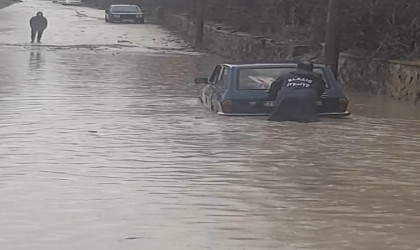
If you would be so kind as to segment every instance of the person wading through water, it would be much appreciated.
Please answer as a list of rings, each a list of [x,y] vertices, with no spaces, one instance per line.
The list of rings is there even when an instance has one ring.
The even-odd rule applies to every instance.
[[[269,118],[270,121],[286,121],[309,122],[314,122],[319,121],[319,117],[317,109],[317,103],[325,90],[325,83],[321,76],[313,71],[313,63],[309,61],[300,61],[297,66],[297,70],[281,76],[276,80],[272,84],[269,91],[269,100],[276,100],[276,106]]]
[[[48,22],[46,18],[44,17],[42,12],[37,12],[36,16],[35,16],[30,19],[31,35],[31,42],[32,44],[35,40],[35,36],[37,38],[37,42],[41,42],[41,39],[44,31],[47,27],[48,26]]]

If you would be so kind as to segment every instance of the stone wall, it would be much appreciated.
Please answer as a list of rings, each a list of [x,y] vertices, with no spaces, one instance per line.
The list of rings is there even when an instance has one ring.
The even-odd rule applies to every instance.
[[[343,51],[351,49],[364,50],[373,55],[379,54],[388,58],[402,55],[413,56],[420,56],[420,19],[417,15],[420,11],[420,1],[410,0],[342,0],[340,17],[341,29],[341,47]],[[326,8],[328,0],[207,0],[207,14],[206,18],[210,21],[226,25],[237,31],[249,33],[258,36],[262,36],[277,40],[283,40],[288,39],[305,43],[319,43],[323,41],[325,33]],[[155,3],[173,12],[194,14],[196,0],[155,0]]]
[[[386,93],[391,96],[397,99],[416,103],[420,103],[420,60],[390,60],[388,64],[388,74],[386,84]]]
[[[206,17],[209,21],[223,24],[230,27],[236,31],[249,33],[258,36],[262,36],[277,40],[283,40],[285,36],[286,38],[299,40],[305,43],[318,43],[323,40],[325,31],[324,28],[326,11],[324,6],[328,0],[224,0],[207,0]],[[172,12],[194,14],[195,10],[196,0],[160,0],[159,2],[162,7]]]
[[[272,62],[288,60],[293,61],[304,58],[309,59],[317,59],[322,53],[322,47],[307,44],[291,43],[287,41],[279,41],[249,34],[232,29],[228,26],[211,22],[207,22],[204,27],[203,42],[201,46],[209,51],[213,52],[236,61],[263,62]],[[185,13],[181,14],[166,12],[163,16],[163,24],[170,29],[176,30],[191,41],[194,36],[195,26],[194,21],[194,17],[190,14]]]
[[[348,89],[358,90],[359,91],[377,94],[380,93],[385,93],[385,84],[387,72],[387,63],[383,61],[370,58],[365,55],[361,55],[353,52],[354,53],[341,53],[339,63],[339,81]]]
[[[340,56],[340,63],[339,80],[348,88],[365,92],[385,94],[398,100],[406,101],[414,103],[420,103],[420,60],[389,60],[385,62],[371,59],[366,57],[343,53]]]

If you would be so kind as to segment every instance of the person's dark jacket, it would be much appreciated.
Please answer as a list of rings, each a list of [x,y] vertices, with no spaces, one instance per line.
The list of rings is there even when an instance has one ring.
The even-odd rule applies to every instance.
[[[269,100],[276,100],[277,95],[280,90],[310,89],[316,91],[317,96],[318,98],[324,93],[325,89],[325,83],[321,75],[311,71],[296,70],[296,71],[290,73],[285,75],[283,75],[276,79],[271,85],[269,92]],[[302,79],[307,80],[309,81],[302,81]],[[311,85],[308,88],[307,84]]]
[[[303,71],[299,70],[282,76],[277,79],[271,86],[269,93],[269,100],[276,100],[276,106],[273,112],[269,118],[272,121],[287,121],[310,122],[319,120],[317,106],[317,102],[325,90],[325,83],[320,75],[310,71]]]
[[[48,25],[48,22],[46,18],[42,16],[35,16],[30,19],[30,26],[32,30],[41,31],[42,31],[46,29]]]

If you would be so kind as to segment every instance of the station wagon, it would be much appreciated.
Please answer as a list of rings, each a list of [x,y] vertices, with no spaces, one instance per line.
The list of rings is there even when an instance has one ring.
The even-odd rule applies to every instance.
[[[195,79],[195,84],[205,84],[199,97],[200,102],[207,108],[216,112],[221,115],[235,116],[236,115],[269,115],[273,110],[276,102],[268,99],[268,91],[273,81],[281,75],[294,71],[297,65],[292,63],[274,63],[272,64],[225,64],[217,65],[209,78],[199,78]],[[349,102],[340,87],[330,67],[319,64],[314,64],[314,71],[322,76],[326,84],[326,89],[317,105],[320,116],[342,117],[351,115],[347,109]]]

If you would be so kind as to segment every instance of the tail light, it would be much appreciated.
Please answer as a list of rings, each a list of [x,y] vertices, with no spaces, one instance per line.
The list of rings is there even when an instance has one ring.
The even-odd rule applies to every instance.
[[[343,97],[344,98],[339,98],[338,103],[339,110],[340,112],[344,112],[347,111],[348,106],[349,102],[347,98]]]
[[[221,103],[223,113],[232,113],[232,101],[230,100],[226,100],[222,102],[222,105]]]

